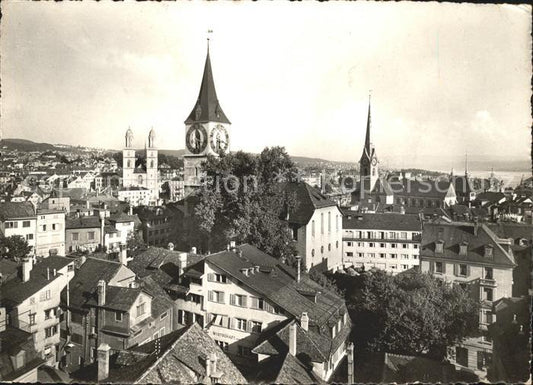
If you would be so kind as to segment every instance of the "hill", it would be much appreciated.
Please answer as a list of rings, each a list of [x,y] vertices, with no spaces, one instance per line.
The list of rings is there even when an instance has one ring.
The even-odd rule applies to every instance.
[[[10,150],[16,150],[24,152],[28,152],[37,151],[41,152],[48,151],[56,151],[61,149],[51,144],[45,143],[37,143],[29,140],[8,138],[9,139],[3,139],[0,143],[0,147],[6,147]]]

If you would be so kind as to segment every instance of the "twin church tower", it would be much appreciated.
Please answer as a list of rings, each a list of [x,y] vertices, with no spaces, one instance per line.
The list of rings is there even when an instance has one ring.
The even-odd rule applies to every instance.
[[[230,151],[230,129],[231,123],[223,111],[218,99],[215,87],[208,46],[201,85],[198,97],[191,112],[185,121],[185,138],[186,152],[184,156],[184,178],[185,196],[200,186],[203,173],[201,165],[206,160],[208,155],[218,156]],[[132,133],[129,128],[126,134],[126,143],[123,153],[123,187],[143,187],[149,190],[150,202],[159,200],[159,189],[157,157],[158,153],[154,143],[155,135],[153,128],[149,133],[146,154],[146,162],[143,168],[136,167],[135,150],[132,149]],[[360,162],[360,190],[368,192],[374,188],[378,179],[378,161],[375,149],[370,141],[371,119],[371,109],[369,101],[365,143]]]

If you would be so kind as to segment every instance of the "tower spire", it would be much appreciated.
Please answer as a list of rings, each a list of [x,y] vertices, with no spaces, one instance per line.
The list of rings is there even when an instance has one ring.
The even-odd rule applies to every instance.
[[[465,176],[468,176],[468,155],[466,151],[465,156]]]
[[[368,109],[367,124],[365,142],[365,149],[370,157],[371,154],[370,141],[371,117],[371,89],[369,92],[369,100]]]

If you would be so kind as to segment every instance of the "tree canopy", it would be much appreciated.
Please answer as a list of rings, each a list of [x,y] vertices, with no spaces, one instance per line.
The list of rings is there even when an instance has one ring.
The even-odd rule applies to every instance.
[[[202,237],[207,250],[214,251],[222,249],[233,239],[238,243],[249,243],[275,257],[285,257],[290,261],[296,253],[287,222],[282,218],[287,209],[295,205],[294,199],[284,193],[281,182],[296,173],[296,167],[283,147],[265,148],[258,156],[239,151],[219,157],[209,157],[203,166],[206,173],[206,181],[203,188],[197,194],[198,202],[194,210],[194,217],[192,225],[197,231],[192,231]]]
[[[30,253],[32,249],[28,244],[25,238],[19,235],[14,235],[7,237],[0,237],[0,249],[1,255],[7,258],[11,259],[15,261],[19,261]]]
[[[427,354],[439,358],[443,358],[446,347],[455,345],[465,338],[478,332],[479,303],[472,299],[469,292],[456,285],[451,285],[430,275],[418,272],[393,276],[382,271],[372,271],[358,277],[343,276],[343,279],[349,281],[356,280],[360,281],[352,286],[349,282],[344,282],[344,286],[359,287],[347,294],[347,304],[353,319],[353,338],[357,348],[362,351],[379,351],[413,355]]]

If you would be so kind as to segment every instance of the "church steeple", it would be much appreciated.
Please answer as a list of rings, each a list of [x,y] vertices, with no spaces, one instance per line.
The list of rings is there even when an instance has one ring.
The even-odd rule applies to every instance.
[[[370,139],[371,119],[371,95],[369,95],[369,101],[368,110],[367,123],[366,132],[365,143],[365,147],[364,147],[366,151],[369,156],[371,155],[371,144]]]
[[[229,120],[224,113],[219,103],[216,92],[210,59],[209,45],[208,43],[205,65],[199,94],[194,107],[185,122],[186,124],[210,122],[214,122],[230,124]]]

